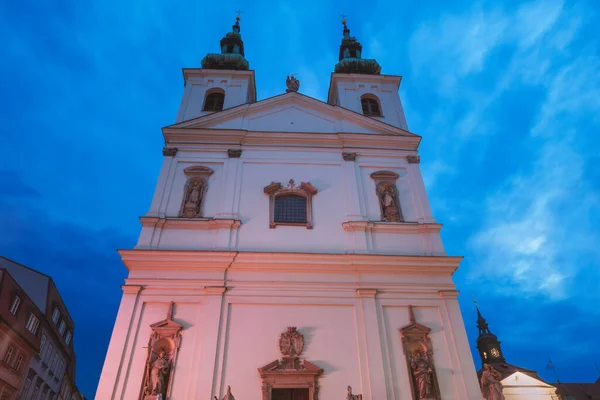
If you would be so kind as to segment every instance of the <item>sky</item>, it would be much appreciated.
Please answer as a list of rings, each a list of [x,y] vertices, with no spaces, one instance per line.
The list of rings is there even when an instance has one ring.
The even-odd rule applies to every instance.
[[[147,213],[162,161],[163,140],[160,128],[174,123],[183,90],[181,67],[199,67],[204,54],[219,51],[219,40],[231,28],[237,8],[243,10],[241,26],[246,56],[255,72],[259,100],[285,92],[285,75],[297,72],[303,94],[326,100],[330,74],[337,60],[342,31],[339,14],[346,14],[351,33],[363,44],[363,58],[377,58],[384,74],[403,76],[400,92],[410,131],[421,135],[421,167],[434,215],[444,225],[442,235],[447,253],[466,257],[454,278],[461,295],[459,299],[473,353],[476,334],[474,296],[494,333],[500,338],[507,362],[538,371],[542,378],[555,382],[556,374],[546,367],[551,357],[560,381],[595,381],[600,374],[593,361],[600,365],[600,229],[600,131],[600,8],[595,0],[467,1],[417,1],[389,0],[324,2],[320,0],[211,2],[171,0],[37,1],[0,1],[0,41],[2,48],[0,87],[0,254],[52,276],[76,324],[74,341],[77,357],[77,384],[89,399],[94,395],[118,307],[126,271],[115,249],[134,247],[140,230],[138,217]]]

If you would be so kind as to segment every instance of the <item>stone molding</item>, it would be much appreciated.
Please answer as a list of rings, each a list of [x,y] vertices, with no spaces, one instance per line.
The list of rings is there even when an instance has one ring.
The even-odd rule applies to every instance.
[[[375,298],[379,290],[375,289],[360,288],[356,290],[356,292],[359,297],[368,298]]]
[[[357,153],[353,153],[345,152],[341,154],[343,155],[342,156],[344,161],[355,161],[357,156]]]
[[[165,147],[162,152],[163,154],[163,156],[173,157],[177,154],[178,150],[178,148],[174,147]]]
[[[123,262],[129,271],[136,270],[160,270],[171,269],[205,271],[210,270],[223,270],[227,269],[236,270],[293,272],[312,273],[329,273],[350,274],[359,272],[380,273],[409,274],[418,273],[423,274],[451,276],[455,272],[463,258],[454,256],[389,255],[373,254],[345,254],[299,253],[247,252],[225,251],[169,250],[156,250],[136,249],[134,250],[118,250]]]
[[[408,222],[382,222],[360,221],[348,221],[341,224],[343,225],[344,230],[350,232],[360,231],[371,232],[396,233],[440,233],[442,226],[442,224]]]
[[[231,219],[198,218],[171,218],[149,217],[139,217],[143,227],[149,227],[167,229],[194,229],[205,230],[228,229],[238,229],[241,225],[241,220]]]
[[[459,295],[459,291],[453,290],[440,290],[442,291],[438,291],[438,295],[442,298],[447,299],[445,298],[453,299],[457,299]]]
[[[144,289],[144,287],[140,285],[122,285],[121,287],[123,291],[124,294],[136,294],[140,292]]]
[[[229,159],[230,158],[240,158],[242,153],[242,150],[240,149],[228,149],[227,151]]]
[[[420,162],[420,156],[416,155],[408,155],[406,158],[408,163],[411,164],[419,164]]]

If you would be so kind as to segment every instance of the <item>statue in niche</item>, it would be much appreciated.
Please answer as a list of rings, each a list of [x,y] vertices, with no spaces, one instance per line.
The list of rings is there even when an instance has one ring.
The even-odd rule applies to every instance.
[[[147,394],[159,396],[165,399],[166,391],[170,369],[170,362],[165,356],[165,352],[161,350],[157,357],[149,364],[150,374],[150,381],[147,387]]]
[[[426,352],[420,349],[414,351],[410,364],[412,372],[415,379],[418,399],[425,399],[434,398],[432,381],[433,371],[432,365]]]
[[[504,400],[505,398],[503,394],[503,386],[501,382],[501,374],[490,365],[486,363],[484,366],[484,370],[481,377],[481,384],[483,396],[486,400]]]
[[[362,394],[353,394],[352,392],[352,388],[353,387],[349,386],[347,388],[347,400],[362,400]]]
[[[383,220],[389,222],[400,222],[401,219],[398,207],[396,203],[397,191],[395,185],[387,182],[378,183],[377,190],[380,200]]]
[[[188,181],[185,187],[183,206],[181,211],[180,216],[186,218],[190,218],[201,217],[201,204],[205,188],[204,181],[200,179],[192,179]]]

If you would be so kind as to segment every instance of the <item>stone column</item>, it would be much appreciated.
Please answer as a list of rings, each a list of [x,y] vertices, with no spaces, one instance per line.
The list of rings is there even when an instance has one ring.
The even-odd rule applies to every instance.
[[[472,355],[465,331],[465,327],[461,312],[458,303],[458,291],[452,290],[446,290],[437,292],[442,299],[443,303],[440,309],[442,317],[445,321],[444,325],[448,327],[445,332],[448,345],[453,374],[458,392],[456,399],[481,400],[481,393],[474,364]],[[445,393],[448,399],[455,399],[450,393]]]
[[[386,383],[386,373],[384,365],[383,352],[380,329],[376,297],[377,289],[357,289],[357,295],[361,298],[362,317],[365,335],[366,359],[365,361],[367,369],[368,387],[363,387],[364,395],[366,395],[366,400],[388,399],[388,389]]]
[[[122,285],[123,294],[106,357],[96,394],[96,398],[101,399],[113,399],[122,369],[123,365],[125,352],[130,340],[134,340],[134,333],[131,333],[133,317],[137,310],[139,303],[139,295],[144,287],[137,285]]]

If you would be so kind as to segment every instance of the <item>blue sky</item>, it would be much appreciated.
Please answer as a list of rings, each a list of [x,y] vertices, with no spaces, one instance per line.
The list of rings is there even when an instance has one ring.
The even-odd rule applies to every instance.
[[[243,9],[241,25],[247,58],[255,72],[259,100],[284,92],[286,74],[298,73],[302,93],[325,100],[341,37],[340,13],[347,13],[350,30],[361,41],[365,58],[377,58],[385,74],[403,75],[401,91],[410,130],[422,136],[421,164],[434,214],[444,224],[443,237],[448,254],[466,256],[455,278],[470,341],[476,337],[472,295],[476,296],[493,332],[499,336],[508,362],[539,371],[543,379],[556,379],[545,366],[551,357],[562,381],[593,381],[599,376],[593,361],[600,363],[600,251],[599,212],[600,176],[600,54],[600,26],[596,1],[407,1],[335,2],[240,2],[223,7],[220,2],[158,0],[52,1],[0,1],[1,80],[0,249],[1,254],[52,275],[76,323],[77,382],[87,397],[93,397],[120,299],[120,287],[126,274],[115,249],[133,247],[140,229],[138,217],[147,212],[162,160],[160,127],[173,124],[183,89],[181,67],[198,67],[205,53],[218,51],[218,41],[233,23],[236,9]]]

